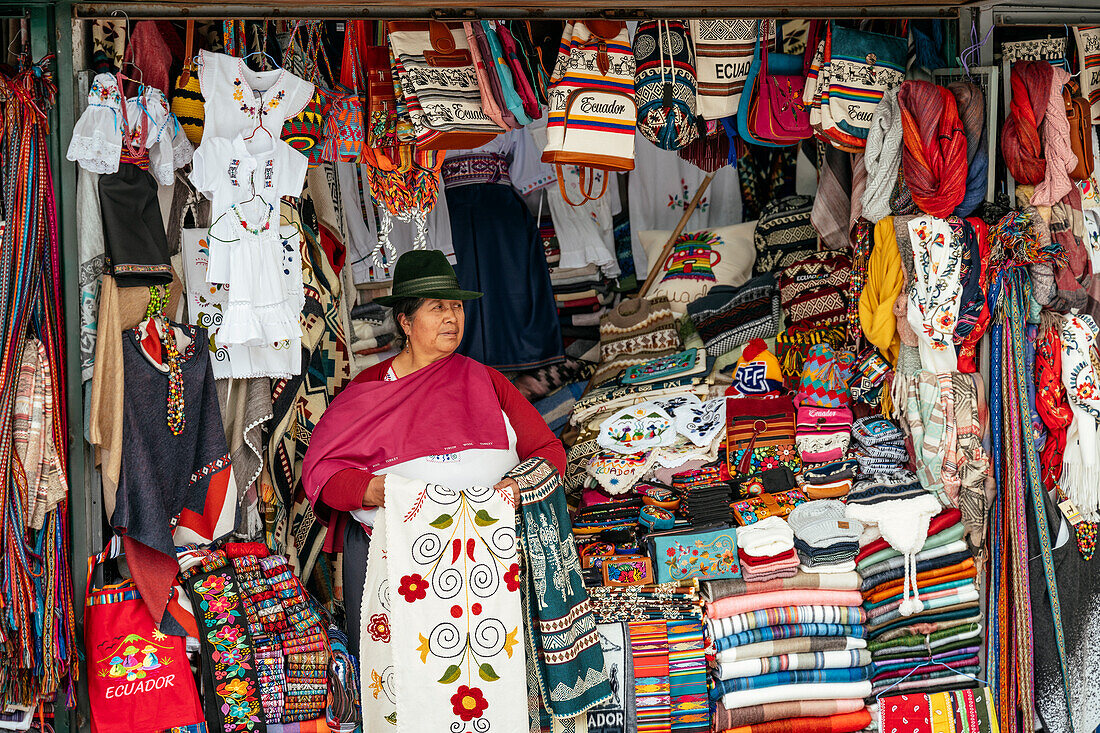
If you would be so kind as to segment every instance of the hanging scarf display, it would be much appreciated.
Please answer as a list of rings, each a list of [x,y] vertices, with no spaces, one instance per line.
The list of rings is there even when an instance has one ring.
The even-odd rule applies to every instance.
[[[875,224],[891,214],[891,197],[898,181],[898,174],[902,164],[902,117],[898,101],[900,87],[887,91],[873,113],[863,163],[867,173],[866,186],[862,195],[863,217]]]
[[[959,118],[955,98],[947,89],[925,81],[907,81],[902,84],[898,96],[902,122],[904,149],[902,162],[904,175],[914,202],[926,213],[939,218],[947,218],[964,199],[967,174],[967,140]]]
[[[980,85],[967,81],[952,82],[947,87],[955,97],[958,113],[966,139],[966,156],[967,174],[965,184],[965,195],[954,211],[954,215],[964,218],[972,214],[986,197],[988,186],[988,170],[989,162],[987,130],[985,115],[985,97]]]
[[[46,110],[54,103],[56,89],[49,59],[22,69],[12,76],[0,76],[0,113],[4,122],[0,142],[0,174],[3,178],[3,210],[7,222],[0,235],[0,297],[6,314],[0,325],[0,502],[6,509],[0,524],[0,541],[4,548],[1,571],[4,613],[0,619],[0,703],[32,705],[60,694],[70,705],[75,704],[73,680],[76,668],[75,624],[71,579],[67,500],[45,514],[42,531],[27,533],[29,496],[25,468],[14,458],[15,403],[20,363],[28,335],[35,335],[42,344],[49,364],[49,392],[52,403],[52,421],[42,429],[51,431],[61,474],[67,474],[68,427],[62,348],[60,258],[51,166],[47,154],[49,148]]]
[[[936,372],[952,372],[957,368],[957,357],[954,347],[954,334],[962,293],[961,273],[962,255],[950,222],[927,216],[916,216],[906,223],[907,234],[912,250],[912,284],[909,290],[907,317],[909,324],[918,336],[922,368]]]
[[[1020,61],[1011,66],[1011,99],[1010,108],[1001,132],[1001,149],[1007,169],[1017,183],[1038,184],[1046,175],[1046,160],[1043,153],[1039,129],[1046,116],[1054,69],[1047,61]]]
[[[1067,431],[1060,485],[1087,521],[1100,521],[1100,392],[1100,356],[1097,352],[1097,339],[1100,334],[1100,328],[1090,316],[1067,314],[1061,326],[1062,353],[1062,381],[1074,417]]]
[[[517,481],[521,490],[521,512],[519,541],[526,563],[524,602],[527,652],[530,659],[528,668],[534,670],[543,705],[556,720],[572,718],[612,699],[612,690],[604,670],[603,658],[590,601],[583,580],[571,530],[564,488],[554,467],[544,459],[534,458],[523,462],[506,475]],[[570,654],[559,654],[556,650],[570,648]]]
[[[1043,155],[1046,162],[1044,177],[1036,186],[1030,202],[1035,206],[1051,206],[1065,197],[1075,186],[1069,175],[1077,166],[1077,159],[1072,150],[1070,138],[1070,127],[1061,91],[1070,78],[1070,73],[1062,68],[1051,68],[1050,86],[1046,97],[1047,105],[1045,121],[1041,128],[1041,139]]]

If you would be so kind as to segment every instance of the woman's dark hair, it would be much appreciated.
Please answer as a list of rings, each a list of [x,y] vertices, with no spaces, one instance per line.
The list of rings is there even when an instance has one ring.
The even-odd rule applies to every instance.
[[[395,347],[399,350],[404,350],[408,338],[401,326],[399,316],[404,315],[411,323],[416,312],[428,299],[422,298],[408,297],[410,298],[403,298],[392,306],[392,311],[396,332],[394,343]]]

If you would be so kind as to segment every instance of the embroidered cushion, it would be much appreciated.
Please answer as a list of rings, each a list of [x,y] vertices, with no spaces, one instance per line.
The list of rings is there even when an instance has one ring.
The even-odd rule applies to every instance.
[[[756,254],[752,238],[758,222],[753,221],[726,227],[683,233],[676,241],[670,254],[660,263],[656,262],[672,232],[659,230],[641,231],[639,237],[651,266],[658,268],[659,276],[650,292],[650,296],[666,296],[677,316],[683,314],[688,304],[706,295],[712,287],[720,285],[739,286],[745,283],[751,276]]]

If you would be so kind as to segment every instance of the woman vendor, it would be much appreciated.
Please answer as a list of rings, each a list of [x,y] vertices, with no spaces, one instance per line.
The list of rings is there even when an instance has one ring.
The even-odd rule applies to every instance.
[[[386,474],[462,488],[478,485],[511,490],[518,500],[519,488],[515,480],[501,477],[529,457],[543,457],[563,473],[566,463],[565,450],[538,412],[500,372],[456,353],[464,335],[464,301],[480,297],[480,293],[461,290],[455,272],[441,251],[413,251],[403,254],[394,266],[393,294],[374,301],[392,308],[403,346],[399,354],[361,372],[332,402],[314,432],[304,465],[304,487],[319,519],[329,527],[325,550],[343,550],[343,587],[349,639],[359,640],[360,615],[370,533],[378,507],[383,506]]]

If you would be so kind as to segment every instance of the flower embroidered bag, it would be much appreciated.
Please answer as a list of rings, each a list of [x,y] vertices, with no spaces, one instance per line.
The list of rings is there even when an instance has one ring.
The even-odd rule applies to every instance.
[[[795,440],[802,461],[808,463],[822,463],[842,459],[849,443],[853,414],[849,408],[824,408],[805,404],[798,407]]]
[[[635,59],[625,23],[616,21],[592,20],[568,23],[565,28],[551,83],[547,129],[547,142],[541,161],[555,165],[560,189],[564,199],[574,206],[600,198],[607,189],[609,175],[598,175],[599,171],[629,171],[634,169],[634,139],[637,122],[637,109],[635,99]],[[581,201],[571,201],[566,190],[563,168],[566,164],[581,168]],[[597,179],[603,179],[597,191]]]
[[[204,716],[197,689],[188,661],[183,637],[167,635],[158,630],[132,579],[92,589],[96,568],[107,560],[119,557],[122,549],[121,537],[115,536],[104,551],[89,558],[84,628],[91,727],[93,733],[125,733],[171,729],[203,724]]]
[[[721,527],[716,529],[696,528],[649,533],[646,538],[650,554],[653,559],[658,583],[675,582],[688,579],[711,580],[740,578],[742,573],[738,558],[736,531],[733,527]]]
[[[802,100],[805,81],[803,74],[801,55],[774,53],[769,51],[767,42],[759,43],[759,69],[747,99],[748,103],[745,123],[751,136],[764,142],[779,145],[789,145],[812,136],[808,111]]]
[[[795,444],[795,408],[789,396],[773,395],[763,396],[729,397],[726,403],[727,451],[727,466],[731,476],[743,476],[785,467],[797,473],[802,465]]]

